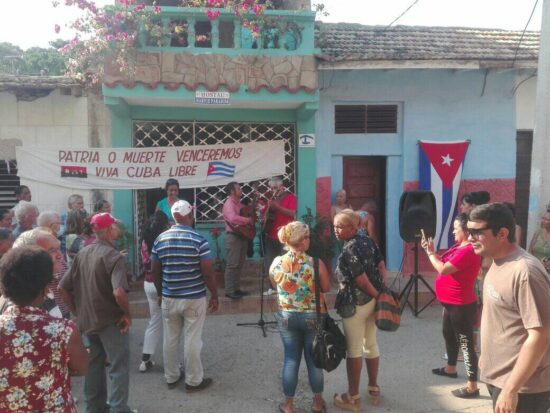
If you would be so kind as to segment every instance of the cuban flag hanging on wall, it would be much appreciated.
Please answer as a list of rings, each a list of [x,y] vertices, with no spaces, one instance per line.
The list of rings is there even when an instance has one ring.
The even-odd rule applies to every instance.
[[[434,194],[436,200],[437,218],[437,228],[434,243],[437,250],[446,249],[454,244],[453,232],[453,223],[457,198],[461,180],[464,161],[469,144],[468,140],[462,141],[445,142],[429,141],[419,141],[419,189],[430,191]]]

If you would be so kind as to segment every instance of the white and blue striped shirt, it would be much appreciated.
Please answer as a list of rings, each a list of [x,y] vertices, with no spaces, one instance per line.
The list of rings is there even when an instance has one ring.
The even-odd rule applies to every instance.
[[[177,224],[158,236],[153,245],[151,253],[151,261],[156,260],[160,261],[162,268],[162,296],[173,298],[198,299],[206,296],[206,285],[200,267],[200,262],[211,258],[209,245],[206,239],[189,226]]]

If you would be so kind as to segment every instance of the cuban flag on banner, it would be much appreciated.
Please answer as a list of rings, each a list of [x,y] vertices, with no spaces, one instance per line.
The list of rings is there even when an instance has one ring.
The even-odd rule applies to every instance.
[[[419,141],[419,189],[430,191],[434,194],[436,200],[437,218],[437,228],[434,243],[437,250],[446,249],[454,244],[454,239],[452,233],[457,197],[461,180],[464,160],[470,141],[464,141],[443,142],[429,141]]]
[[[231,165],[220,161],[213,161],[209,162],[207,176],[217,176],[230,177],[234,177],[235,173],[236,167],[235,165]]]

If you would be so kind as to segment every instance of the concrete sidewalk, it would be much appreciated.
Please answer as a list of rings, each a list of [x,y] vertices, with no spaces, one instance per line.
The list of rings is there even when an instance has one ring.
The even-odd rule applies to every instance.
[[[186,395],[183,383],[176,389],[168,390],[163,377],[161,348],[155,358],[156,366],[147,373],[138,373],[144,329],[148,320],[135,320],[131,330],[131,373],[130,406],[142,413],[186,412],[208,412],[236,413],[245,412],[278,412],[278,403],[282,400],[281,383],[281,372],[283,357],[282,343],[278,334],[274,328],[269,328],[267,338],[263,337],[260,329],[256,327],[236,327],[237,322],[258,322],[258,314],[235,315],[209,316],[206,321],[204,335],[203,360],[206,376],[215,379],[212,387],[202,392]],[[470,400],[457,399],[449,393],[466,382],[463,365],[459,363],[459,380],[433,376],[431,369],[446,364],[441,355],[445,352],[443,339],[441,335],[441,307],[437,305],[425,310],[418,318],[414,318],[409,310],[405,310],[400,329],[394,333],[377,332],[381,355],[381,367],[379,381],[382,392],[382,400],[378,407],[369,406],[366,389],[368,379],[364,368],[361,383],[364,412],[393,412],[398,413],[447,412],[490,413],[491,403],[485,386],[481,384],[482,394],[481,398]],[[333,407],[332,400],[333,393],[346,391],[346,370],[344,361],[337,370],[325,375],[325,397],[329,412],[342,411]],[[310,412],[312,394],[308,384],[305,362],[302,362],[296,398],[296,412]],[[85,411],[82,393],[83,378],[74,379],[74,395],[79,399],[78,408],[80,413]],[[273,316],[269,314],[266,318],[273,321]]]

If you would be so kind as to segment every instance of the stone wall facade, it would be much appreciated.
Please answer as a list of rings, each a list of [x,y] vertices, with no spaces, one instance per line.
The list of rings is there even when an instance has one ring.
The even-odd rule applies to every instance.
[[[123,84],[128,87],[132,87],[136,84],[144,84],[151,89],[163,84],[166,89],[175,90],[182,86],[190,90],[196,90],[199,86],[203,86],[208,90],[215,91],[223,87],[232,92],[238,91],[242,85],[246,86],[248,92],[255,93],[264,88],[273,93],[283,90],[292,92],[305,91],[311,93],[316,92],[318,85],[315,56],[264,56],[242,55],[235,57],[220,55],[196,55],[184,52],[179,53],[161,52],[138,53],[136,61],[135,72],[131,79],[119,73],[113,65],[106,65],[105,84],[109,87],[113,87],[119,84]]]

